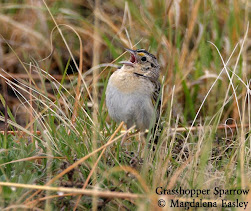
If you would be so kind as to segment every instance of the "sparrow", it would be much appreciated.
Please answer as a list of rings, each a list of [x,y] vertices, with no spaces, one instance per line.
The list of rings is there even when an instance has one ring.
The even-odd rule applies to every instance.
[[[109,79],[106,91],[106,104],[110,117],[118,123],[124,121],[128,129],[135,125],[137,129],[144,133],[146,129],[153,128],[157,129],[155,125],[160,115],[160,91],[161,87],[159,79],[160,67],[155,56],[143,49],[134,50],[130,49],[126,49],[130,54],[130,60],[120,62],[123,66],[112,74]]]

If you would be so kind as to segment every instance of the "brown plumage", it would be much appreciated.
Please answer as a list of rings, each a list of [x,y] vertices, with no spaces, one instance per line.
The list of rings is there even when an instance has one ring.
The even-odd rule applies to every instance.
[[[106,102],[109,115],[117,122],[124,121],[129,129],[134,124],[139,130],[144,131],[152,126],[156,129],[154,126],[159,117],[160,111],[160,99],[159,95],[161,86],[160,87],[159,77],[160,67],[155,56],[142,49],[137,50],[125,49],[131,53],[131,57],[129,61],[122,61],[123,66],[112,74],[108,82],[106,93]]]

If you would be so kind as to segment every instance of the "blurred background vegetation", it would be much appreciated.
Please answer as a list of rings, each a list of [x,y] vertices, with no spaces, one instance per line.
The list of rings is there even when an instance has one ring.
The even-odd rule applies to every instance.
[[[217,46],[225,61],[229,58],[236,44],[242,39],[247,28],[247,24],[250,19],[250,1],[240,1],[154,1],[101,1],[96,15],[99,20],[98,39],[100,43],[99,63],[110,63],[124,52],[124,47],[131,47],[136,44],[135,48],[144,48],[157,56],[161,65],[161,74],[164,78],[165,91],[163,108],[170,100],[171,90],[175,84],[175,99],[178,111],[183,118],[185,122],[193,119],[206,93],[223,66],[219,55],[216,50],[208,41],[212,42]],[[66,73],[76,75],[77,70],[61,37],[57,30],[52,31],[55,25],[42,1],[2,1],[1,6],[1,47],[0,66],[9,73],[27,74],[19,60],[29,63],[35,60],[41,68],[53,75],[62,75],[68,61],[71,60]],[[52,14],[62,29],[64,36],[75,59],[79,63],[80,45],[78,38],[70,28],[74,29],[82,39],[83,45],[83,72],[87,72],[92,66],[93,57],[94,21],[94,11],[95,5],[94,1],[47,1]],[[220,81],[212,91],[203,109],[203,116],[212,116],[221,105],[229,80],[224,72]],[[242,53],[246,58],[238,63],[237,72],[240,76],[250,78],[250,30]],[[21,117],[26,112],[9,88],[9,103],[12,110],[17,116],[19,122],[24,124],[25,118]],[[226,106],[226,112],[222,120],[224,121],[229,117],[237,119],[236,104],[232,103]],[[228,67],[233,70],[238,54],[237,50],[229,61]],[[106,69],[99,76],[100,80],[107,78],[110,69]],[[45,81],[46,89],[51,90],[49,82]],[[45,61],[39,61],[49,56]],[[2,105],[1,111],[5,110]]]
[[[8,123],[8,131],[48,131],[48,137],[44,135],[27,139],[17,134],[13,136],[2,135],[2,148],[6,150],[1,156],[1,164],[33,156],[44,155],[67,157],[63,165],[61,160],[50,158],[35,162],[18,162],[1,168],[0,181],[9,181],[23,183],[45,184],[48,179],[93,150],[105,143],[115,131],[115,123],[109,119],[104,102],[104,92],[109,75],[118,67],[118,61],[130,58],[123,48],[144,48],[156,56],[161,66],[161,79],[163,86],[162,122],[165,126],[165,131],[169,131],[170,127],[181,127],[188,128],[194,120],[195,125],[209,125],[216,128],[223,124],[242,125],[242,130],[227,131],[227,139],[224,132],[204,131],[205,137],[196,132],[189,141],[193,148],[186,149],[187,155],[196,155],[196,161],[200,163],[196,174],[188,171],[189,179],[185,182],[186,187],[202,187],[206,179],[194,182],[206,169],[210,172],[217,172],[224,187],[228,184],[241,185],[250,183],[250,158],[246,160],[239,156],[241,152],[245,152],[242,156],[250,156],[250,92],[251,56],[251,31],[248,23],[251,19],[251,3],[247,0],[191,0],[133,0],[106,0],[102,1],[84,0],[59,1],[49,0],[44,1],[20,0],[2,1],[0,3],[0,47],[1,101],[0,105],[1,119],[0,129],[6,131],[6,111],[12,123]],[[162,140],[168,145],[176,139],[177,146],[162,159],[164,168],[153,158],[157,164],[148,177],[144,176],[146,182],[153,190],[158,182],[153,177],[155,170],[165,169],[169,174],[163,173],[158,177],[165,184],[169,184],[169,180],[182,165],[184,161],[184,146],[183,142],[187,133],[175,134],[180,137],[163,134]],[[128,182],[126,176],[120,181],[117,177],[121,176],[120,172],[111,181],[106,178],[91,180],[91,188],[102,180],[102,188],[124,192],[128,191],[136,193],[144,192],[134,180],[129,190],[121,184]],[[64,180],[71,180],[73,188],[84,182],[91,171],[95,158],[83,165],[75,177],[70,175]],[[3,202],[5,206],[17,201],[21,204],[31,193],[26,190],[15,192],[6,188]],[[95,203],[105,209],[120,207],[131,210],[143,202],[134,204],[117,199]],[[108,168],[121,162],[120,148],[116,148],[116,162],[108,152],[96,173],[101,174]],[[77,200],[72,196],[61,201],[55,200],[52,205],[35,202],[41,209],[47,206],[71,207]],[[93,201],[86,197],[81,203],[79,210],[90,207]],[[208,168],[208,162],[216,155],[221,157],[220,162],[212,162],[216,166]],[[196,115],[212,84],[213,87],[197,116]],[[244,136],[246,146],[239,150],[238,145]],[[228,73],[222,72],[223,65],[221,57],[227,65]],[[209,140],[203,149],[200,145],[204,139]],[[217,147],[212,150],[213,140],[218,140]],[[236,174],[232,170],[227,175],[226,171],[239,167]],[[57,184],[65,187],[66,181],[62,180]],[[76,101],[80,108],[74,115]],[[24,178],[20,178],[18,170],[23,171]],[[227,165],[227,169],[218,170],[223,165]],[[243,178],[244,165],[247,177]],[[27,102],[32,102],[33,112]],[[93,139],[100,140],[92,146]],[[11,82],[20,86],[10,87]],[[197,159],[202,154],[201,163]],[[79,70],[84,74],[79,77]],[[149,167],[144,166],[143,172]],[[213,178],[208,187],[213,184]],[[50,145],[45,144],[49,139]],[[10,80],[6,86],[6,79]],[[234,149],[227,152],[228,148]],[[214,84],[218,76],[219,80]],[[118,188],[119,184],[124,187]],[[52,79],[49,74],[57,80]],[[26,196],[21,197],[25,192]]]

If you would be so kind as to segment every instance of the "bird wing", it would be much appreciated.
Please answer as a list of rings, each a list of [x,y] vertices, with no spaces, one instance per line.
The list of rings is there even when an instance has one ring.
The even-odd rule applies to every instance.
[[[134,72],[134,73],[137,77],[141,77],[151,81],[154,86],[154,91],[151,98],[152,99],[152,103],[154,107],[156,110],[156,120],[155,124],[152,129],[152,134],[154,134],[154,140],[153,140],[156,145],[159,139],[160,134],[162,130],[162,128],[161,123],[159,126],[158,121],[160,116],[161,100],[161,84],[159,80],[146,74],[142,74]]]
[[[155,87],[154,94],[153,92],[152,98],[152,102],[154,107],[155,107],[157,115],[156,116],[158,120],[160,114],[161,98],[160,93],[161,95],[161,85],[159,80],[158,80],[153,83]]]
[[[141,77],[151,81],[153,83],[154,87],[154,91],[152,97],[152,102],[155,109],[156,107],[157,115],[157,119],[159,116],[160,112],[161,98],[160,94],[161,90],[161,85],[159,80],[154,78],[147,74],[142,74],[135,72],[134,73],[137,77]]]

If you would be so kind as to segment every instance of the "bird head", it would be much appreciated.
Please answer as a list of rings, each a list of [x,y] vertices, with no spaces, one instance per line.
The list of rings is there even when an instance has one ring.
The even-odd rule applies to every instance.
[[[140,68],[141,72],[142,70],[143,75],[148,76],[154,79],[157,79],[159,76],[160,67],[155,56],[143,49],[134,50],[130,49],[124,49],[129,52],[131,56],[129,61],[122,61],[119,63],[126,65],[124,66],[129,66],[136,69]]]

